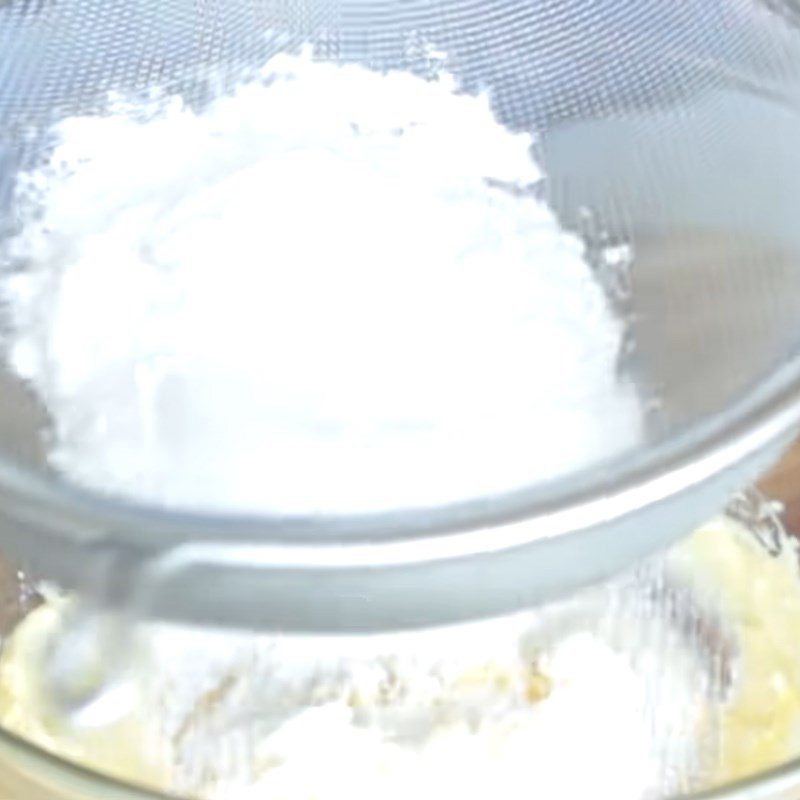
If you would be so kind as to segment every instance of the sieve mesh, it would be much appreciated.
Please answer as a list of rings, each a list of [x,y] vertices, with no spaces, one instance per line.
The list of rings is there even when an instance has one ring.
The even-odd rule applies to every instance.
[[[498,119],[513,129],[533,132],[548,179],[545,189],[562,222],[587,240],[591,260],[632,323],[625,363],[652,407],[642,445],[620,461],[533,491],[420,516],[343,521],[203,519],[150,515],[104,505],[41,481],[43,414],[18,386],[2,393],[0,487],[7,497],[3,535],[14,555],[69,583],[85,583],[111,539],[139,566],[169,552],[164,573],[183,574],[170,595],[174,615],[242,621],[240,601],[248,603],[247,624],[283,622],[326,627],[349,615],[354,626],[404,625],[507,610],[609,575],[632,559],[687,531],[711,513],[773,456],[795,421],[800,371],[800,236],[798,232],[800,43],[797,3],[786,0],[488,0],[168,0],[5,0],[0,3],[0,234],[15,228],[11,191],[17,172],[41,154],[50,124],[64,116],[103,109],[110,92],[144,96],[156,88],[178,93],[198,106],[253,74],[273,55],[310,44],[316,58],[431,75],[446,70],[467,90],[488,90]],[[360,564],[319,581],[316,568],[271,549],[256,556],[247,548],[255,541],[282,548],[287,540],[374,543],[486,526],[492,537],[452,539],[456,562],[429,564],[426,551],[401,557],[379,582]],[[606,526],[590,558],[539,547],[533,561],[523,559],[518,545],[560,533]],[[486,595],[472,597],[473,569],[465,558],[497,549],[505,552],[480,568]],[[227,576],[213,600],[196,588],[224,562]],[[303,600],[310,588],[336,599],[321,619]],[[495,536],[494,525],[533,516],[530,533]],[[610,268],[605,256],[619,246],[633,255],[629,273]],[[408,563],[425,562],[425,575],[400,573]],[[278,583],[264,583],[260,569],[282,572]],[[432,591],[415,598],[409,588],[424,585]],[[169,550],[199,541],[199,549]],[[645,506],[657,515],[634,517]],[[371,565],[389,563],[376,552]]]
[[[277,53],[311,44],[317,58],[429,74],[446,69],[468,90],[489,90],[498,119],[513,128],[534,131],[541,140],[553,203],[568,224],[580,228],[579,214],[590,208],[596,229],[636,244],[655,228],[655,285],[648,283],[647,257],[633,288],[632,313],[643,320],[633,339],[645,349],[639,361],[642,382],[652,385],[671,428],[725,407],[798,348],[785,319],[798,311],[786,294],[797,286],[793,269],[784,268],[797,243],[784,218],[793,203],[783,188],[800,169],[797,157],[786,151],[794,132],[795,83],[800,67],[796,4],[783,0],[692,0],[679,4],[650,0],[539,0],[535,2],[446,0],[398,2],[368,0],[238,1],[106,2],[99,0],[5,0],[0,7],[0,198],[4,226],[14,223],[9,192],[18,169],[41,151],[42,136],[56,118],[103,108],[111,91],[136,95],[158,87],[200,103],[246,78]],[[688,381],[680,368],[688,362],[681,354],[699,346],[694,362],[714,370],[710,378]],[[713,298],[717,310],[711,345],[693,303]],[[671,328],[684,330],[678,342],[655,323],[654,302],[667,308]],[[723,268],[734,300],[713,297],[720,282],[715,266]],[[755,354],[740,365],[739,341],[746,335]],[[700,227],[705,239],[684,244]],[[741,270],[728,266],[736,258],[746,262]]]
[[[68,110],[86,110],[111,89],[130,91],[160,85],[193,95],[206,80],[235,80],[276,53],[311,41],[319,58],[427,73],[442,58],[466,86],[491,86],[498,113],[507,124],[526,127],[559,119],[622,113],[706,91],[740,78],[770,83],[789,63],[786,35],[779,27],[781,19],[792,21],[798,13],[793,5],[780,1],[738,0],[671,4],[650,0],[613,3],[603,0],[539,0],[530,4],[504,0],[481,3],[453,0],[394,2],[345,1],[285,2],[262,0],[105,3],[95,0],[7,0],[0,8],[0,41],[3,47],[0,105],[4,127],[18,121],[37,122]]]
[[[104,108],[110,91],[134,95],[159,88],[198,104],[245,79],[275,54],[310,44],[317,58],[428,75],[446,69],[467,90],[489,90],[496,115],[506,125],[539,135],[553,203],[567,223],[581,230],[579,215],[590,209],[595,230],[657,252],[635,274],[630,312],[643,320],[634,333],[641,382],[652,386],[670,428],[724,408],[798,348],[785,319],[798,311],[786,294],[797,286],[794,270],[784,265],[794,257],[795,237],[781,219],[793,204],[781,189],[800,168],[799,160],[786,151],[794,132],[795,83],[800,67],[796,5],[786,0],[693,0],[677,4],[651,0],[539,0],[535,2],[451,0],[396,2],[368,0],[233,0],[173,0],[167,3],[84,0],[5,0],[0,7],[0,196],[4,225],[14,224],[9,191],[19,168],[40,154],[47,127],[62,116]],[[684,353],[698,347],[691,362],[714,370],[706,379],[686,380]],[[715,320],[698,322],[694,301],[715,303]],[[733,299],[715,297],[720,268]],[[740,364],[739,343],[745,335],[755,355]],[[672,332],[660,327],[654,303],[666,308]],[[763,197],[761,186],[770,182],[771,197]],[[690,239],[699,229],[705,240]]]

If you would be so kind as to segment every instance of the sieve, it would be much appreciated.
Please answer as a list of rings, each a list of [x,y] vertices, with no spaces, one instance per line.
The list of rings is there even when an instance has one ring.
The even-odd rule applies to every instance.
[[[426,74],[443,63],[467,91],[487,90],[500,122],[534,134],[548,179],[544,192],[563,225],[583,237],[591,265],[630,324],[630,341],[620,368],[630,373],[649,409],[642,442],[611,460],[579,466],[564,478],[441,507],[370,514],[266,517],[211,515],[143,507],[78,490],[51,473],[45,465],[46,416],[24,385],[3,374],[0,419],[0,542],[30,572],[94,592],[103,603],[127,603],[146,615],[216,624],[313,630],[406,628],[510,612],[601,580],[690,531],[778,456],[800,420],[800,230],[795,222],[799,175],[800,9],[790,0],[625,0],[489,0],[412,0],[392,3],[373,0],[175,0],[158,4],[141,0],[4,0],[0,10],[0,233],[14,230],[14,176],[45,147],[49,125],[68,114],[100,112],[110,91],[138,94],[158,85],[198,105],[240,83],[274,54],[310,45],[317,59]],[[621,249],[632,254],[628,264],[610,257]]]

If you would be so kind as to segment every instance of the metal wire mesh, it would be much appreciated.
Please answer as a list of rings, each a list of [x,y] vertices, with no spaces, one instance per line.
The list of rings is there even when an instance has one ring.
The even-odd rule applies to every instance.
[[[780,169],[788,180],[798,160],[785,150],[794,120],[780,132],[758,125],[755,118],[778,113],[754,106],[752,98],[791,108],[800,61],[795,25],[799,15],[796,3],[785,0],[690,0],[676,4],[655,0],[493,0],[479,3],[472,0],[171,0],[165,3],[94,0],[6,0],[0,6],[0,208],[6,206],[16,169],[42,145],[38,136],[56,117],[103,107],[110,90],[133,94],[160,87],[197,103],[244,78],[274,54],[311,43],[317,58],[425,73],[445,68],[467,89],[489,89],[498,118],[511,127],[535,131],[551,149],[544,154],[555,205],[566,219],[587,207],[595,214],[597,229],[634,240],[641,227],[677,227],[688,220],[675,218],[678,193],[701,196],[709,220],[688,219],[692,227],[741,230],[743,221],[764,234],[763,215],[778,215],[786,198],[761,198],[756,192],[729,185],[736,200],[707,196],[709,183],[741,168],[743,155],[763,162],[761,172]],[[585,141],[569,143],[570,126],[599,122],[606,123],[608,155]],[[671,408],[670,387],[682,385],[669,371],[654,378],[668,412]],[[782,293],[766,279],[760,282],[766,303],[748,309],[759,313]],[[703,411],[719,408],[730,397],[704,388]],[[750,369],[740,369],[742,380],[721,379],[737,391],[755,376]],[[766,355],[759,352],[756,368],[764,373]],[[772,142],[758,142],[755,124]],[[685,420],[695,415],[695,408],[675,415]],[[725,306],[722,315],[731,320],[734,312]],[[633,306],[642,305],[634,290]],[[726,331],[724,342],[736,339]]]
[[[276,0],[0,0],[0,235],[15,224],[10,192],[17,170],[40,152],[49,124],[65,115],[102,109],[110,91],[136,95],[159,87],[198,104],[249,76],[276,53],[310,45],[317,58],[429,74],[443,69],[454,74],[465,90],[488,89],[498,118],[510,127],[534,132],[548,178],[547,193],[563,223],[584,235],[595,267],[603,273],[602,254],[609,244],[629,244],[634,256],[630,272],[611,276],[632,326],[626,365],[653,406],[640,456],[685,434],[684,451],[701,454],[770,413],[780,392],[800,377],[800,229],[796,224],[800,178],[800,40],[798,3],[786,0]],[[6,461],[42,464],[35,445],[43,418],[17,395],[3,401],[0,447]],[[681,520],[697,522],[738,483],[738,475]],[[605,472],[592,485],[610,486],[616,473]],[[56,513],[32,527],[58,526]],[[528,510],[528,500],[501,513]],[[656,465],[649,474],[669,471]]]
[[[3,123],[36,121],[60,111],[90,106],[110,89],[131,90],[160,85],[192,93],[204,79],[228,80],[262,64],[271,54],[310,42],[319,57],[424,72],[441,56],[466,85],[491,86],[500,116],[508,123],[523,126],[561,118],[623,112],[715,87],[737,71],[759,75],[774,73],[782,58],[777,19],[795,19],[798,10],[790,2],[749,0],[667,3],[651,0],[538,0],[534,2],[453,0],[395,2],[360,0],[319,0],[299,2],[280,0],[176,0],[166,3],[83,0],[8,0],[0,6],[0,42],[2,46],[0,107]]]

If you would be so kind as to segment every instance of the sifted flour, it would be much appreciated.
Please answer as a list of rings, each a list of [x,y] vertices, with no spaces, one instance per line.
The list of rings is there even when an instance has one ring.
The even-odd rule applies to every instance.
[[[158,625],[141,626],[128,686],[135,701],[121,720],[99,728],[79,726],[53,712],[40,682],[49,639],[59,635],[64,602],[55,601],[31,614],[14,636],[0,659],[0,718],[4,724],[48,749],[94,768],[186,796],[214,800],[320,800],[432,797],[446,793],[477,800],[494,793],[513,800],[573,800],[587,796],[631,800],[668,795],[696,777],[698,740],[709,706],[702,688],[703,669],[687,641],[670,645],[666,620],[648,618],[658,635],[644,647],[636,615],[618,614],[613,593],[599,590],[539,613],[422,632],[350,638],[241,635]]]
[[[38,392],[53,420],[51,463],[72,481],[135,499],[203,509],[310,512],[367,510],[435,504],[508,490],[575,470],[632,445],[640,431],[636,393],[616,377],[621,330],[576,238],[562,231],[552,211],[535,194],[543,176],[531,156],[531,137],[512,133],[495,121],[487,97],[461,94],[447,76],[432,80],[284,56],[269,62],[258,80],[196,113],[174,98],[161,99],[148,111],[116,101],[108,115],[67,119],[55,128],[56,146],[46,164],[20,178],[17,191],[23,226],[7,247],[6,270],[1,287],[11,329],[6,345],[11,366]]]
[[[131,699],[116,719],[100,726],[79,725],[53,708],[43,679],[49,644],[63,634],[72,601],[53,595],[22,622],[0,653],[0,723],[40,746],[87,766],[182,796],[216,800],[324,800],[455,796],[479,800],[492,793],[512,800],[598,798],[637,800],[680,796],[755,774],[795,758],[800,748],[800,660],[791,633],[800,623],[800,593],[796,545],[773,528],[748,528],[728,517],[713,520],[669,551],[604,586],[583,591],[571,599],[507,618],[418,632],[352,637],[319,637],[218,632],[154,623],[138,626],[124,697]]]

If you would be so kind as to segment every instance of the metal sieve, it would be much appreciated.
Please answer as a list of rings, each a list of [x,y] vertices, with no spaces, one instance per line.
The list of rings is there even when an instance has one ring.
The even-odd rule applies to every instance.
[[[46,418],[24,387],[5,374],[0,395],[0,538],[7,550],[35,573],[98,592],[104,602],[132,602],[151,615],[245,626],[359,630],[424,625],[512,611],[602,579],[691,530],[777,456],[800,418],[800,238],[795,218],[800,172],[800,40],[798,7],[788,0],[530,0],[411,0],[405,3],[370,0],[170,0],[5,0],[0,3],[0,227],[8,233],[16,223],[11,195],[16,173],[42,151],[50,124],[68,114],[101,111],[109,91],[136,93],[158,86],[198,104],[242,81],[272,55],[310,43],[316,58],[426,74],[443,63],[466,90],[489,90],[497,117],[510,128],[534,132],[547,175],[546,195],[564,224],[585,238],[590,260],[631,325],[630,345],[621,365],[635,380],[649,409],[643,442],[614,460],[582,466],[564,479],[440,508],[347,516],[251,518],[192,514],[140,507],[76,490],[49,473],[42,458]],[[623,266],[610,256],[622,247],[633,256]]]

